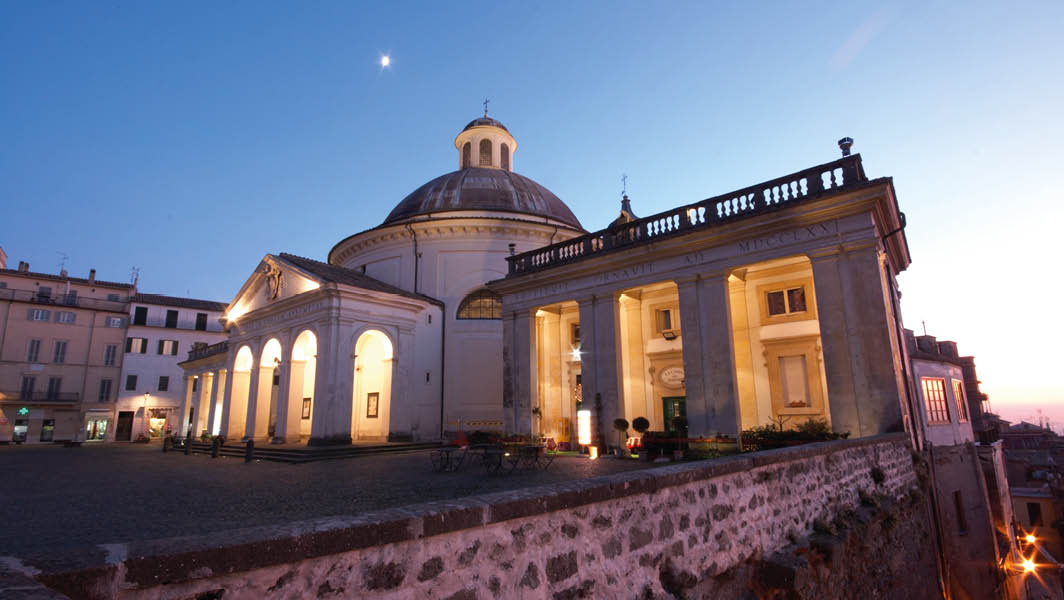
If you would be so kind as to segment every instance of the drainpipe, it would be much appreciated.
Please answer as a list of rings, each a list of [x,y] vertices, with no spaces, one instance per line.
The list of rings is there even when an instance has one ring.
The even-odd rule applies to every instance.
[[[440,430],[439,437],[442,442],[444,439],[444,431],[445,425],[444,421],[445,385],[445,369],[446,363],[445,359],[446,349],[446,328],[447,316],[446,305],[445,302],[441,308],[441,358],[440,363],[441,367],[440,372]]]
[[[413,239],[414,253],[414,280],[413,289],[414,293],[418,293],[419,265],[420,254],[418,248],[418,242],[416,232],[408,222],[405,226],[408,231],[411,235]]]

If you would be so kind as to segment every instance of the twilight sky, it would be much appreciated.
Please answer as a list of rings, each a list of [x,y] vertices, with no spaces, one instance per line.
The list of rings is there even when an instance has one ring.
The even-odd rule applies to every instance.
[[[126,282],[136,265],[142,291],[229,301],[264,254],[285,251],[324,260],[334,242],[380,223],[395,204],[423,182],[458,167],[452,139],[490,97],[491,114],[506,124],[519,143],[514,169],[542,183],[567,202],[587,229],[599,229],[617,215],[621,173],[627,173],[634,211],[643,216],[789,173],[838,157],[837,138],[853,136],[869,177],[894,176],[914,263],[900,278],[907,327],[959,342],[962,354],[975,354],[984,390],[1007,419],[1031,418],[1039,405],[1057,425],[1064,424],[1064,382],[1047,376],[1059,368],[1055,352],[1064,330],[1052,309],[1064,295],[1057,261],[1064,201],[1060,167],[1064,137],[1064,2],[779,4],[616,2],[471,3],[239,2],[28,2],[0,1],[0,215],[0,242],[12,266],[25,259],[35,271],[57,272],[64,253],[71,274]],[[392,56],[389,70],[379,68],[382,54]]]

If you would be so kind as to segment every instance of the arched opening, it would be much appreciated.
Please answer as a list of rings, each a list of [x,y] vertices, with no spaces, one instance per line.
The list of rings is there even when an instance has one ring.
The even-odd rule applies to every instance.
[[[499,295],[487,289],[479,289],[466,296],[459,305],[456,315],[457,319],[475,320],[502,319],[501,300]]]
[[[386,440],[388,435],[392,386],[393,347],[389,338],[382,332],[370,329],[359,336],[355,346],[352,429],[352,437],[356,440]]]
[[[479,166],[492,166],[492,145],[490,140],[486,139],[482,139],[479,144],[479,151],[480,155],[479,162]]]
[[[317,347],[315,334],[309,330],[304,330],[297,337],[293,345],[289,375],[287,382],[287,394],[282,394],[282,398],[288,398],[284,403],[284,419],[279,419],[278,427],[274,436],[274,440],[292,443],[308,438],[311,434],[312,414],[316,367]]]
[[[471,166],[471,142],[466,142],[463,147],[462,154],[462,168],[467,168]]]
[[[279,387],[279,367],[282,356],[281,343],[275,338],[271,338],[264,346],[260,357],[256,393],[253,399],[254,409],[248,411],[248,422],[246,427],[245,436],[260,440],[272,438],[275,429],[277,416],[277,403]]]
[[[223,409],[221,402],[216,410],[220,413],[216,421],[220,423],[219,433],[230,440],[241,438],[244,434],[249,395],[251,371],[254,365],[254,358],[250,347],[245,345],[239,349],[234,361],[232,377],[232,386],[229,400],[229,406]],[[226,413],[229,419],[223,418]]]
[[[510,170],[510,162],[509,149],[507,143],[502,143],[500,149],[500,153],[501,165],[502,169],[506,170]]]

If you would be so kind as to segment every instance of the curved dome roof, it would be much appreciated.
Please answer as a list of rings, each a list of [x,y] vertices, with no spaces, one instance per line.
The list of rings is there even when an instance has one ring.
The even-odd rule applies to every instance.
[[[551,218],[581,230],[582,226],[568,207],[558,197],[541,185],[528,178],[506,170],[491,168],[465,168],[438,177],[426,183],[407,196],[393,209],[383,223],[388,224],[423,214],[462,210],[478,210],[515,212]]]
[[[490,117],[485,114],[485,116],[475,119],[467,124],[462,131],[468,130],[474,127],[483,126],[491,126],[496,127],[508,132],[508,130],[502,123],[495,119]]]

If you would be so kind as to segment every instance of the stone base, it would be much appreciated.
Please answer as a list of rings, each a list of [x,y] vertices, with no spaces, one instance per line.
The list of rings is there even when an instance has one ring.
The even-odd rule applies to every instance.
[[[323,438],[319,438],[311,437],[307,442],[307,446],[331,446],[350,445],[352,441],[349,434],[339,434],[339,435]]]

